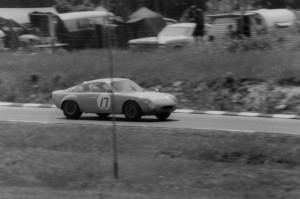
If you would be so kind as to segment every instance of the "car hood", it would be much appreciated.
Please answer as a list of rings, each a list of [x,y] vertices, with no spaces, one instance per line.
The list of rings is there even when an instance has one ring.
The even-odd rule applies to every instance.
[[[172,96],[169,94],[157,92],[147,91],[143,92],[140,92],[126,93],[127,95],[143,99],[144,98],[146,98],[152,101],[172,100]]]
[[[185,36],[161,36],[157,37],[149,37],[145,38],[135,39],[129,41],[129,44],[165,44],[169,42],[174,42],[188,39],[191,37]]]

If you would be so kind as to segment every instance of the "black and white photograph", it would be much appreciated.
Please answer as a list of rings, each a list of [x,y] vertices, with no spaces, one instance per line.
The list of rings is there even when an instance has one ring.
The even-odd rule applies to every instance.
[[[0,0],[0,199],[300,199],[300,0]]]

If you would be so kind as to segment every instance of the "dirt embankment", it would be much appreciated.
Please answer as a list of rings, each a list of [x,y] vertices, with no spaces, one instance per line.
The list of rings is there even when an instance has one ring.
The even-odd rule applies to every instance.
[[[293,79],[280,80],[276,82],[272,81],[268,82],[254,79],[237,79],[231,74],[227,74],[213,81],[203,82],[175,81],[171,86],[165,87],[159,85],[155,87],[162,89],[163,92],[168,92],[176,95],[179,101],[179,107],[184,108],[189,108],[201,110],[237,111],[236,112],[246,111],[273,114],[300,114],[300,87],[296,85],[300,83]]]

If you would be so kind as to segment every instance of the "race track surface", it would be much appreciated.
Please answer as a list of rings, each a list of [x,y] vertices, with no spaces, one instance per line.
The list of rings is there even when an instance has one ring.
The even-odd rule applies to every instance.
[[[243,132],[253,132],[278,133],[300,135],[300,120],[273,118],[251,117],[242,117],[236,116],[216,115],[194,114],[177,113],[173,113],[167,121],[159,121],[153,116],[142,117],[141,121],[135,122],[128,122],[123,115],[117,115],[116,124],[122,126],[156,127],[165,128],[178,128],[201,129],[219,130]],[[100,119],[94,114],[83,114],[79,120],[67,120],[60,109],[54,108],[15,107],[8,107],[2,106],[0,109],[0,122],[28,122],[51,123],[83,124],[104,125],[110,125],[112,124],[110,116],[106,119]]]

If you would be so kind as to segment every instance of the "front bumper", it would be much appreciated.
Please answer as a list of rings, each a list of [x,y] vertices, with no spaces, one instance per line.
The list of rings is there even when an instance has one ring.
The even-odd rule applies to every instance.
[[[164,45],[160,45],[156,43],[143,43],[139,44],[130,44],[129,47],[131,50],[151,50],[155,49],[164,48]]]
[[[156,104],[153,108],[147,107],[143,108],[143,111],[144,115],[153,115],[161,113],[171,113],[176,110],[176,104],[168,104],[158,105]]]

